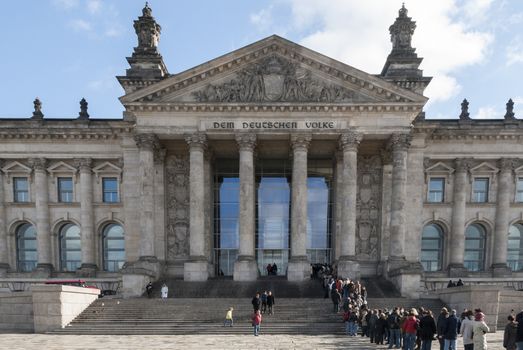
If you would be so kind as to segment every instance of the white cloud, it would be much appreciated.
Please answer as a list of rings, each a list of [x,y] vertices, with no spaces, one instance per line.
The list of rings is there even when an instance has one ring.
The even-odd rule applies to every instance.
[[[417,28],[413,38],[413,45],[417,50],[418,55],[425,58],[421,67],[426,75],[435,77],[425,94],[434,101],[443,101],[455,96],[462,89],[452,74],[465,67],[483,62],[486,58],[494,38],[492,34],[474,27],[478,22],[487,20],[490,8],[496,0],[468,0],[464,2],[457,0],[428,1],[424,0],[410,0],[407,4],[409,14],[416,22]],[[359,0],[331,0],[328,6],[318,0],[286,0],[291,7],[292,15],[291,25],[296,31],[306,32],[313,28],[319,28],[302,38],[301,44],[370,73],[380,73],[391,47],[388,29],[397,16],[401,1],[367,0],[363,2]]]
[[[74,19],[76,20],[72,20],[69,22],[69,26],[73,29],[77,31],[84,31],[88,32],[92,30],[92,24],[89,22],[85,20],[81,19]]]
[[[250,22],[256,26],[261,31],[265,31],[271,27],[273,23],[273,17],[272,13],[273,7],[271,4],[268,8],[262,9],[258,12],[250,15]]]
[[[71,9],[78,6],[79,4],[79,0],[53,0],[53,4],[57,7],[61,8],[66,10]]]
[[[102,4],[101,0],[88,0],[87,3],[87,8],[88,12],[92,14],[96,14],[101,10]]]
[[[490,106],[485,106],[479,108],[477,113],[471,117],[474,119],[498,119],[503,117],[505,113],[503,113],[497,110],[494,107]]]
[[[107,28],[104,33],[104,36],[109,37],[117,37],[122,35],[124,31],[124,29],[121,25],[117,24],[113,24]]]

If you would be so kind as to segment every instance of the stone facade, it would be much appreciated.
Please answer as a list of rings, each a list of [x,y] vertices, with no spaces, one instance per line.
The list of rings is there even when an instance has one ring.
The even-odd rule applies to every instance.
[[[144,281],[170,276],[198,282],[220,274],[219,260],[215,258],[217,224],[215,170],[223,160],[236,162],[239,185],[238,255],[231,269],[235,280],[246,281],[258,278],[257,214],[257,163],[264,160],[286,160],[291,166],[288,270],[282,272],[291,280],[300,281],[309,277],[307,172],[311,173],[316,160],[330,164],[330,217],[329,261],[337,265],[339,276],[384,276],[395,282],[404,295],[417,295],[421,278],[449,276],[486,276],[523,277],[523,272],[512,271],[507,264],[508,227],[523,221],[523,207],[518,196],[519,175],[523,176],[523,126],[508,104],[504,120],[470,120],[465,101],[459,120],[426,120],[422,110],[428,99],[421,94],[430,81],[418,68],[421,61],[410,44],[415,25],[403,7],[390,31],[393,48],[380,75],[368,74],[274,35],[184,72],[169,75],[157,48],[160,30],[148,5],[134,25],[139,39],[125,76],[118,77],[126,93],[120,100],[126,109],[122,120],[97,120],[89,117],[86,100],[82,100],[79,118],[70,120],[45,119],[41,101],[35,101],[35,111],[29,120],[0,120],[0,276],[123,276],[126,295],[139,294]],[[66,222],[80,227],[81,260],[73,271],[64,268],[61,229]],[[485,229],[481,267],[474,272],[465,260],[465,231],[475,222]],[[35,226],[38,261],[25,272],[21,269],[19,229],[23,223]],[[422,231],[432,223],[441,228],[438,268],[427,269],[422,258]],[[125,265],[109,261],[106,228],[112,224],[121,226],[124,233]],[[60,201],[59,178],[72,178],[71,200]],[[116,200],[106,200],[105,178],[117,179]],[[441,201],[431,198],[431,179],[443,179]],[[477,194],[475,179],[487,181],[487,193]],[[27,190],[17,188],[13,182],[26,178]],[[478,201],[475,195],[484,195],[486,200]]]

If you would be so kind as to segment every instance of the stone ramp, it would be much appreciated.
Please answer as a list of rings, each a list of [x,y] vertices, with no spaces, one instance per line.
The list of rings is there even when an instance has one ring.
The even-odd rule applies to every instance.
[[[57,334],[89,334],[96,335],[111,334],[118,335],[141,334],[175,335],[208,334],[252,334],[251,320],[252,307],[248,298],[172,298],[164,300],[158,299],[136,298],[134,299],[101,299],[96,301],[68,326],[50,333]],[[264,315],[262,326],[263,334],[341,335],[345,333],[341,313],[333,313],[331,300],[315,298],[276,298],[275,315]],[[438,299],[418,300],[399,298],[382,298],[380,299],[369,299],[369,306],[373,308],[390,308],[394,306],[415,307],[423,305],[437,311],[442,305]],[[232,306],[235,310],[234,315],[235,323],[234,327],[223,327],[223,320],[227,309]]]

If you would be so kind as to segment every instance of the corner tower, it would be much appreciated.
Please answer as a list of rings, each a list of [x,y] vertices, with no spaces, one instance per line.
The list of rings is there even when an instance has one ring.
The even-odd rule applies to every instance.
[[[412,37],[416,28],[416,22],[410,17],[408,17],[408,11],[403,4],[399,11],[399,15],[389,29],[391,37],[392,49],[381,72],[381,77],[403,88],[422,94],[432,78],[423,76],[423,71],[419,67],[423,59],[416,54],[416,49],[412,47]]]
[[[126,75],[116,77],[124,89],[126,93],[133,92],[141,88],[152,84],[168,76],[168,72],[161,55],[158,50],[158,45],[161,32],[161,26],[157,23],[152,15],[152,10],[146,1],[145,6],[142,11],[142,15],[138,19],[134,21],[134,27],[138,40],[138,46],[134,48],[132,56],[126,58],[131,68],[126,70]]]

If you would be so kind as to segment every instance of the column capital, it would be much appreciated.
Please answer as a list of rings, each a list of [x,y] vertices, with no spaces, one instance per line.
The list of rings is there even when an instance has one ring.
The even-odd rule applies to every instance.
[[[517,162],[516,159],[510,158],[502,158],[498,160],[497,164],[500,171],[505,172],[509,172],[513,170],[516,166]]]
[[[159,142],[158,138],[156,134],[136,134],[135,136],[134,134],[134,139],[138,148],[153,151],[159,148]]]
[[[360,143],[363,137],[362,133],[358,133],[353,131],[348,131],[341,134],[339,140],[339,145],[341,150],[345,151],[349,150],[353,151],[357,151]]]
[[[240,150],[246,150],[253,151],[256,145],[257,136],[253,133],[240,133],[235,135],[235,138],[237,143]]]
[[[93,164],[93,160],[90,158],[78,158],[74,159],[74,166],[81,172],[90,172]]]
[[[198,148],[205,149],[207,146],[207,137],[205,133],[201,132],[194,132],[196,133],[189,134],[185,136],[185,140],[191,149],[192,148]]]
[[[160,164],[164,162],[166,156],[167,150],[164,148],[160,148],[156,149],[153,155],[154,161],[154,163]]]
[[[291,145],[293,150],[307,150],[309,146],[312,139],[312,135],[310,134],[291,134]]]
[[[392,134],[388,142],[388,146],[393,152],[396,151],[407,151],[411,144],[412,139],[412,135],[407,133],[395,133],[393,134]]]
[[[31,168],[33,168],[34,171],[46,171],[47,161],[47,159],[43,158],[30,158],[28,161],[29,164]]]
[[[468,158],[456,158],[455,161],[455,166],[456,172],[467,172],[471,167],[472,163],[472,159]]]

